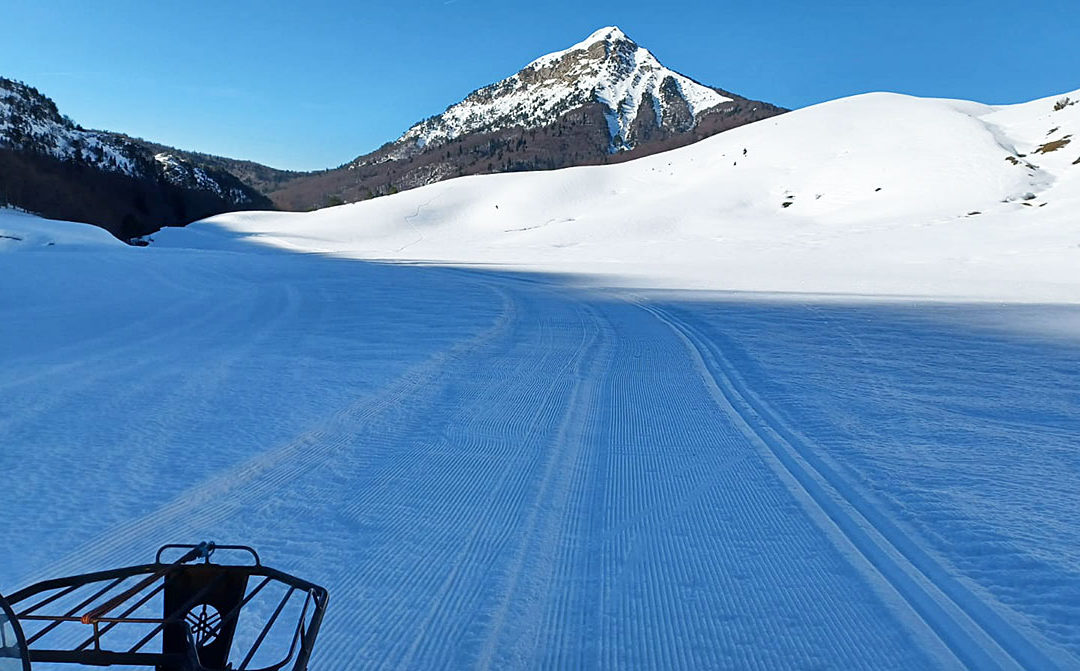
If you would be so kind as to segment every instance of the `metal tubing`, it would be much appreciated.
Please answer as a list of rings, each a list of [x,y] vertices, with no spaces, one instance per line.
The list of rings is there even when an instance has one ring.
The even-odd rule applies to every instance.
[[[123,581],[125,577],[119,577],[87,599],[67,612],[62,618],[68,618],[74,615],[78,611],[92,603],[98,598],[112,589]],[[26,640],[28,646],[40,638],[60,625],[63,620],[58,618],[56,621],[40,630]]]
[[[138,601],[115,618],[102,618],[97,620],[108,624],[93,636],[85,641],[74,649],[76,651],[82,650],[98,639],[118,624],[122,622],[159,622],[161,619],[145,619],[141,620],[137,619],[129,619],[130,614],[146,603],[164,589],[168,579],[166,578],[159,586],[145,595]]]
[[[295,591],[295,587],[290,587],[282,600],[279,604],[271,617],[264,626],[254,644],[245,657],[240,666],[238,671],[245,671],[248,665],[276,621],[276,620]]]

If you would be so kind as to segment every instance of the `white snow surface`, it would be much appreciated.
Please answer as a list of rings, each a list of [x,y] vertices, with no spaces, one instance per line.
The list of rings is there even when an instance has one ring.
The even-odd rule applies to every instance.
[[[58,243],[42,252],[0,254],[0,470],[5,476],[0,591],[9,594],[35,580],[146,562],[161,543],[210,540],[254,544],[266,563],[328,587],[331,597],[311,670],[396,668],[799,669],[1074,669],[1080,667],[1080,471],[1074,438],[1080,431],[1080,340],[1048,327],[1080,323],[1077,307],[823,301],[805,297],[767,300],[721,292],[589,291],[550,275],[365,262],[262,247],[235,238],[230,249],[135,249],[113,244],[69,246],[85,227],[5,213],[3,231],[38,230]],[[277,601],[253,601],[239,628],[251,640]],[[40,645],[84,640],[87,628],[74,621],[47,635]],[[143,634],[122,629],[107,637],[106,649]],[[83,594],[58,602],[76,608]]]
[[[43,219],[35,215],[14,209],[0,207],[0,252],[33,251],[51,248],[114,249],[125,245],[103,229],[87,224]]]
[[[628,136],[646,93],[652,95],[659,125],[663,123],[666,107],[661,87],[670,77],[693,116],[731,100],[714,89],[707,87],[665,67],[646,49],[636,44],[616,27],[607,27],[595,32],[585,40],[565,50],[548,54],[532,62],[515,75],[470,94],[465,100],[450,107],[443,113],[412,126],[397,142],[422,146],[441,143],[469,133],[495,131],[515,126],[531,128],[547,125],[572,108],[594,101],[605,104],[612,137],[612,152],[630,147]]]
[[[664,156],[615,167],[464,179],[378,200],[305,215],[241,213],[157,235],[164,245],[132,249],[89,227],[0,210],[0,294],[0,472],[4,473],[0,590],[7,595],[35,580],[146,562],[162,543],[211,540],[255,545],[266,563],[327,587],[332,596],[310,669],[463,668],[730,669],[1080,669],[1080,407],[1080,306],[1004,304],[1000,301],[1075,300],[1076,278],[1061,266],[1075,253],[1076,169],[1060,140],[1077,127],[1076,105],[1053,110],[1060,98],[1003,108],[875,94],[824,105]],[[73,621],[46,635],[42,644],[83,639],[87,627]],[[997,303],[865,298],[896,294],[993,298]],[[771,295],[768,291],[856,292],[865,296]],[[239,630],[253,636],[259,625],[244,615]],[[265,619],[276,601],[252,606]]]
[[[688,147],[618,165],[461,178],[378,199],[307,213],[230,213],[160,236],[166,245],[223,245],[238,237],[286,249],[329,253],[356,258],[484,265],[603,276],[597,283],[691,289],[920,296],[1062,302],[1080,301],[1080,163],[1080,105],[1057,103],[1080,98],[1077,92],[1005,107],[884,93],[866,94],[818,105],[729,131]],[[1055,140],[1067,143],[1047,153],[1039,151]]]

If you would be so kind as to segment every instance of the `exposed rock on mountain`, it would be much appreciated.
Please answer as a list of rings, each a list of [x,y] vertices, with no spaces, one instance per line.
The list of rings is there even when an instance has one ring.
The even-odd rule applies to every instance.
[[[305,173],[278,170],[252,162],[184,151],[111,132],[86,130],[60,113],[53,101],[27,85],[0,77],[0,205],[13,205],[50,217],[98,224],[125,240],[168,226],[182,225],[220,212],[273,208],[307,210],[366,199],[466,175],[555,169],[564,167],[618,162],[686,145],[728,129],[782,113],[781,108],[704,85],[667,68],[616,27],[599,30],[571,48],[540,57],[509,78],[477,90],[441,114],[415,124],[397,140],[336,169]]]
[[[338,169],[296,178],[270,194],[277,205],[286,209],[304,209],[368,198],[464,175],[546,169],[620,161],[686,145],[724,130],[782,113],[783,109],[701,84],[663,66],[654,56],[615,27],[602,28],[571,48],[540,57],[509,78],[475,91],[442,113],[414,125],[395,141]]]

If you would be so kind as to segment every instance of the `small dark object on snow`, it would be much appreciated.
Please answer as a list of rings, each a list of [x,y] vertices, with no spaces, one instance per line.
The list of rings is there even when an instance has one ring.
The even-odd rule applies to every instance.
[[[246,546],[217,545],[208,541],[197,545],[166,545],[158,550],[154,563],[43,581],[0,599],[0,668],[30,671],[32,661],[99,666],[124,665],[167,671],[305,671],[327,606],[328,593],[323,588],[263,565],[255,550]],[[221,564],[209,562],[216,551],[245,553],[253,563]],[[242,612],[246,613],[244,633],[237,636],[237,624]],[[163,555],[183,552],[169,564],[162,561]]]

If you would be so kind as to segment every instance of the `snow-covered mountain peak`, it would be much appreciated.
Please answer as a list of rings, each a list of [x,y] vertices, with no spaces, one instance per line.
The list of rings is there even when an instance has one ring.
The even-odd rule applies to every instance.
[[[610,41],[625,40],[629,40],[628,36],[617,26],[610,26],[599,29],[587,38],[587,42],[591,44],[592,42],[606,40]]]
[[[594,71],[606,63],[614,64],[617,70],[647,69],[664,69],[658,60],[646,49],[640,46],[617,27],[609,27],[597,31],[584,40],[566,49],[544,55],[528,64],[522,71],[539,70],[561,65],[571,74],[580,74],[590,66]]]
[[[616,26],[609,26],[596,31],[583,41],[563,50],[540,57],[511,77],[473,92],[463,101],[450,107],[443,113],[413,126],[397,141],[407,148],[441,144],[469,133],[492,132],[511,127],[538,128],[555,122],[568,112],[588,104],[598,103],[603,106],[608,125],[611,152],[633,148],[635,144],[635,123],[642,111],[652,113],[648,123],[665,130],[684,132],[694,128],[701,113],[733,99],[716,89],[710,88],[665,67],[646,49],[638,45]]]
[[[535,67],[542,64],[556,61],[568,54],[580,51],[589,51],[590,47],[599,44],[606,44],[609,49],[620,43],[626,43],[632,47],[637,47],[635,42],[616,26],[609,26],[595,31],[584,40],[566,49],[541,56],[525,67]]]

